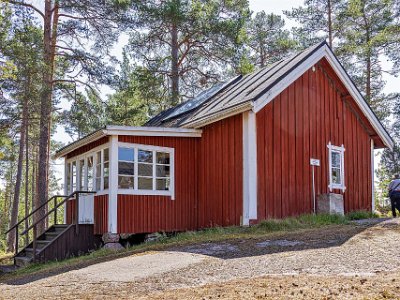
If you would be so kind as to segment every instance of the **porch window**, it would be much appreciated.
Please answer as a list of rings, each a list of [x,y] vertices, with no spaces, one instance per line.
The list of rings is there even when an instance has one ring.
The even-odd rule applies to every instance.
[[[103,150],[104,163],[103,166],[103,183],[104,181],[103,189],[108,189],[109,187],[109,170],[110,172],[109,165],[109,149],[107,148]]]
[[[93,157],[92,155],[87,158],[87,190],[89,191],[93,191],[94,189],[94,164]]]
[[[343,145],[341,147],[332,145],[331,143],[328,144],[329,154],[329,180],[330,182],[328,186],[331,192],[334,189],[340,189],[343,191],[345,190],[344,175],[344,155],[345,149]]]
[[[152,194],[159,192],[159,194],[163,194],[163,191],[171,191],[171,176],[173,149],[149,146],[129,145],[118,147],[118,189],[129,189],[137,191],[142,191],[145,195],[147,190]]]
[[[106,148],[104,149],[96,152],[95,158],[96,156],[95,181],[95,190],[97,191],[104,190],[109,188],[109,150],[110,149]],[[91,169],[93,165],[93,161],[91,161]],[[90,176],[93,176],[92,171]]]

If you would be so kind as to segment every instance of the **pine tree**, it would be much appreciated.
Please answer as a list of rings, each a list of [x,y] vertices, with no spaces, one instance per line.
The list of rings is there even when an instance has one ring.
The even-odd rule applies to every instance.
[[[292,11],[284,11],[284,13],[288,18],[296,20],[302,26],[293,28],[293,36],[297,37],[298,41],[304,48],[317,43],[324,39],[328,39],[328,42],[331,48],[334,48],[336,39],[340,38],[340,29],[342,26],[338,17],[341,13],[346,5],[346,1],[342,0],[304,0],[304,6],[293,8]]]
[[[248,30],[248,44],[251,49],[251,59],[257,66],[264,67],[274,62],[279,60],[288,55],[288,53],[296,47],[296,43],[291,37],[289,31],[285,29],[285,21],[281,16],[273,14],[267,14],[263,11],[257,13],[251,21]]]
[[[165,1],[152,0],[148,1],[136,1],[135,4],[138,11],[136,22],[132,24],[133,28],[130,38],[129,49],[132,59],[158,78],[162,76],[164,86],[169,92],[169,105],[173,105],[195,94],[202,87],[219,80],[222,74],[217,70],[226,69],[226,65],[239,65],[242,55],[239,49],[244,40],[245,34],[245,24],[250,15],[247,0],[234,0],[224,1],[210,0],[206,1],[194,0],[171,0]]]
[[[383,55],[387,55],[389,57],[400,49],[400,39],[395,42],[395,38],[391,29],[396,26],[396,19],[398,12],[395,11],[395,2],[391,0],[349,0],[348,4],[339,17],[340,22],[344,25],[341,30],[341,38],[336,52],[357,85],[360,89],[364,97],[382,122],[386,121],[390,114],[390,108],[393,104],[393,97],[389,97],[382,92],[385,85],[382,75],[384,71],[381,62]],[[391,43],[392,49],[386,46]]]

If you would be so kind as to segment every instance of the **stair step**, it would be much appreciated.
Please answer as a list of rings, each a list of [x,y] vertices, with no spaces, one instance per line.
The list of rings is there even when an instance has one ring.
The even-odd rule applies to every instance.
[[[27,253],[33,254],[33,248],[26,248],[25,251],[27,254],[29,254]],[[41,252],[37,249],[36,252],[37,254]]]
[[[18,256],[14,258],[15,260],[15,264],[20,267],[26,266],[30,264],[32,261],[32,257],[22,256]]]
[[[58,237],[60,234],[60,232],[46,232],[45,235],[45,240],[47,241],[51,241]]]
[[[39,250],[43,248],[49,244],[51,242],[47,240],[37,240],[36,243],[37,251],[39,248]]]
[[[50,232],[61,232],[65,230],[68,226],[69,225],[56,225],[52,227],[53,230],[51,231],[47,231]]]

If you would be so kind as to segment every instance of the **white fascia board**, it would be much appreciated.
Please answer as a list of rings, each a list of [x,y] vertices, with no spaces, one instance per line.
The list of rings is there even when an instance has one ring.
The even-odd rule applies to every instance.
[[[67,146],[63,149],[60,151],[55,153],[55,154],[52,159],[56,159],[65,156],[69,153],[87,144],[97,140],[107,135],[104,130],[100,130],[90,135]]]
[[[199,120],[192,121],[192,122],[185,123],[182,125],[186,128],[188,127],[201,128],[205,126],[219,121],[244,112],[251,110],[253,107],[253,103],[250,101],[237,106],[222,111],[213,115],[204,118]]]
[[[109,135],[118,135],[141,136],[155,136],[178,137],[201,137],[203,131],[196,129],[186,128],[164,127],[143,127],[121,126],[106,126],[105,132]]]
[[[324,57],[324,47],[322,47],[319,49],[309,57],[274,86],[258,99],[255,101],[253,111],[256,113],[277,97],[280,93],[288,87],[295,81],[299,78],[317,62]]]
[[[389,149],[393,149],[393,142],[392,140],[364,99],[342,66],[329,48],[329,47],[325,45],[319,49],[309,57],[282,80],[256,101],[253,110],[256,113],[269,103],[284,90],[320,60],[325,57],[340,79],[348,90],[355,101],[369,121],[384,143]]]
[[[326,58],[334,70],[350,93],[350,94],[357,104],[363,113],[367,118],[386,146],[392,151],[394,145],[392,140],[377,118],[360,93],[344,69],[339,62],[330,49],[325,46],[324,49]]]

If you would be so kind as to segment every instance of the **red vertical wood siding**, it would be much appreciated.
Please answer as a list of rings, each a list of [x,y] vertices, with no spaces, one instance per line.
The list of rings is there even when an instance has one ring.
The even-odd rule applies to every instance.
[[[102,234],[108,232],[108,194],[104,195],[96,196],[94,198],[94,234]]]
[[[199,192],[198,227],[201,228],[215,226],[221,226],[240,225],[243,208],[243,122],[241,114],[214,123],[203,128],[203,132],[199,147]]]
[[[258,194],[258,219],[273,218],[280,218],[312,212],[312,190],[310,158],[320,159],[322,167],[315,167],[316,196],[328,192],[329,174],[328,142],[338,146],[345,145],[345,178],[346,190],[344,194],[346,212],[364,209],[371,210],[371,156],[370,145],[371,139],[368,133],[367,125],[361,122],[352,99],[342,100],[343,85],[327,75],[333,71],[328,69],[327,64],[318,64],[315,72],[309,70],[261,110],[256,115],[257,125]]]
[[[119,233],[147,233],[161,231],[178,231],[193,230],[197,228],[197,199],[198,182],[197,178],[198,158],[198,138],[166,137],[149,137],[127,136],[119,136],[119,141],[130,143],[152,145],[166,147],[170,147],[175,149],[174,165],[175,177],[175,201],[168,196],[118,195],[117,213],[118,217],[118,222],[117,229]]]

